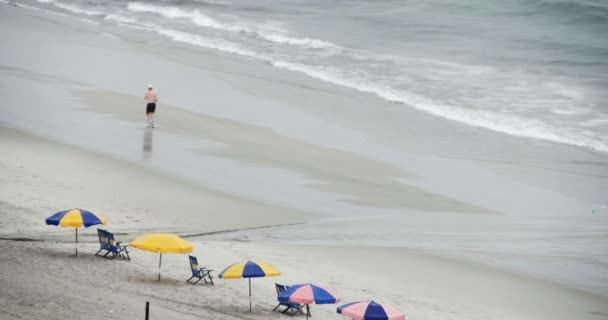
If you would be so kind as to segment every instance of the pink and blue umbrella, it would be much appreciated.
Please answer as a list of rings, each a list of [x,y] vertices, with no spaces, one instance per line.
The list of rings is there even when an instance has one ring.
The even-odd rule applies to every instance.
[[[340,302],[340,299],[332,290],[311,284],[299,284],[290,287],[286,290],[279,294],[278,299],[279,302],[290,303],[297,303],[306,304],[307,311],[306,316],[307,320],[310,314],[309,304],[315,303],[316,304],[334,304]]]
[[[341,314],[350,318],[357,320],[405,320],[404,314],[400,311],[390,306],[384,306],[372,301],[362,301],[360,302],[348,303],[337,308],[337,313]]]

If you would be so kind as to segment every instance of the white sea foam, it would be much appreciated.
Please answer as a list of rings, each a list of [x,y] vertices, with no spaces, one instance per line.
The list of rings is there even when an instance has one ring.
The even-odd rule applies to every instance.
[[[158,27],[153,30],[161,35],[168,37],[172,40],[189,44],[206,48],[213,49],[225,52],[236,54],[241,56],[263,60],[267,60],[267,58],[254,52],[243,48],[237,44],[223,40],[206,38],[196,34],[170,29],[160,28]]]
[[[489,73],[495,71],[492,67],[484,65],[461,64],[452,62],[423,58],[417,58],[416,61],[424,65],[425,64],[445,68],[452,70],[455,72],[464,73],[474,75],[480,75]]]
[[[136,24],[140,23],[136,18],[130,17],[125,16],[117,14],[109,14],[103,19],[108,20],[119,22],[132,24]]]
[[[238,44],[221,39],[215,39],[204,37],[200,35],[168,28],[162,27],[158,25],[141,21],[134,17],[130,17],[118,14],[110,14],[105,17],[106,20],[118,22],[118,24],[126,27],[144,30],[151,31],[175,41],[204,48],[235,54],[246,57],[258,59],[264,61],[269,61],[270,59],[263,55],[244,48]]]
[[[98,11],[95,11],[87,10],[71,5],[60,2],[53,0],[37,0],[37,2],[45,4],[50,4],[61,9],[75,13],[82,14],[90,16],[98,16],[103,15],[103,13]]]
[[[282,43],[286,44],[312,48],[316,49],[333,47],[334,45],[325,41],[316,39],[306,38],[295,38],[287,36],[280,34],[258,34],[263,38],[270,41],[278,43]]]
[[[206,0],[193,0],[194,2],[211,5],[217,5],[226,6],[231,5],[227,2],[218,1]]]
[[[229,24],[221,22],[201,12],[197,9],[188,11],[172,6],[160,6],[131,1],[128,5],[128,9],[135,12],[145,12],[158,14],[170,19],[187,19],[196,25],[207,28],[237,33],[243,33],[252,34],[262,39],[276,43],[298,46],[305,48],[317,49],[334,47],[336,46],[328,42],[316,39],[304,38],[297,38],[277,33],[267,33],[261,30],[251,27],[239,24]]]
[[[83,22],[97,25],[99,24],[99,22],[84,18],[79,18],[77,19]]]
[[[370,62],[392,63],[400,66],[407,65],[412,65],[428,67],[435,73],[441,72],[448,74],[464,74],[477,76],[491,73],[496,71],[493,67],[486,65],[481,65],[458,63],[433,59],[407,56],[400,56],[378,52],[374,52],[358,49],[349,48],[345,52],[347,55],[355,60],[363,62],[363,63]]]
[[[604,152],[608,152],[608,146],[603,139],[597,137],[592,132],[576,130],[570,130],[559,128],[555,128],[539,120],[530,119],[484,110],[467,109],[441,104],[415,94],[397,91],[385,86],[371,83],[368,81],[345,76],[338,70],[326,68],[317,68],[305,65],[280,61],[272,62],[272,64],[277,67],[306,74],[311,77],[364,92],[374,94],[388,101],[406,104],[422,111],[444,118],[466,124],[516,136],[533,138],[590,148]]]
[[[27,5],[15,1],[1,0],[0,1],[0,3],[8,5],[10,5],[18,7],[32,10],[37,11],[42,11],[42,9]]]
[[[105,33],[101,33],[105,36],[111,39],[118,40],[120,40],[120,38],[112,34],[104,32]]]
[[[608,118],[604,117],[605,118],[599,118],[587,120],[581,123],[579,123],[583,126],[588,127],[592,127],[608,125]]]
[[[581,100],[584,96],[582,92],[576,88],[571,86],[567,86],[561,83],[557,82],[549,82],[543,85],[554,93],[563,97],[568,98],[572,100]]]
[[[52,10],[46,10],[38,7],[32,6],[18,2],[14,1],[6,1],[7,4],[16,6],[22,8],[35,11],[43,12],[56,15],[64,17],[68,16],[67,14],[60,12]],[[46,1],[44,0],[40,0],[39,2]]]
[[[90,11],[86,10],[73,6],[57,2],[53,0],[37,0],[37,2],[44,4],[50,4],[58,8],[75,13],[84,14],[90,16],[94,16],[103,15],[103,13],[96,11]],[[68,16],[66,14],[52,10],[43,10],[43,9],[27,5],[15,2],[12,2],[14,5],[28,9],[50,13],[62,16]],[[99,24],[99,22],[90,19],[72,16],[72,18],[75,18],[83,22],[93,24]]]
[[[589,114],[593,112],[593,110],[589,108],[580,107],[578,106],[574,106],[576,107],[571,107],[567,108],[563,107],[559,108],[551,108],[550,111],[551,113],[559,115],[564,115],[568,116],[579,115]]]

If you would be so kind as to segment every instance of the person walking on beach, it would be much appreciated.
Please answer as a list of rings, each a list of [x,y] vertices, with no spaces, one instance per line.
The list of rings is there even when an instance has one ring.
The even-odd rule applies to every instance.
[[[156,103],[158,100],[157,94],[156,93],[152,86],[153,85],[148,85],[148,89],[144,95],[144,99],[146,103],[146,115],[148,123],[148,127],[154,128],[154,115],[156,107]]]

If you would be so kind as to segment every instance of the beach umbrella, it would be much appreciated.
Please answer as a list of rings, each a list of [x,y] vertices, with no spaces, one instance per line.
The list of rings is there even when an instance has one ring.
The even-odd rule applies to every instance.
[[[281,274],[276,268],[266,263],[262,262],[255,262],[249,261],[245,262],[233,264],[224,269],[219,275],[219,278],[230,279],[249,278],[249,299],[250,311],[252,311],[251,294],[251,278],[261,277],[265,277],[278,276]]]
[[[341,314],[350,318],[357,320],[405,320],[404,313],[390,306],[385,305],[381,305],[372,300],[368,301],[364,301],[349,303],[341,306],[337,308],[337,313]]]
[[[179,253],[183,254],[192,252],[193,246],[185,240],[176,235],[170,234],[154,233],[156,234],[149,234],[141,236],[130,242],[129,246],[142,250],[159,253],[159,266],[158,281],[160,281],[162,254],[169,253]]]
[[[340,302],[340,299],[332,290],[311,284],[299,284],[290,287],[286,290],[279,294],[278,299],[279,302],[292,303],[297,303],[306,304],[306,319],[310,316],[310,311],[309,304],[315,303],[316,304],[332,304]]]
[[[46,219],[46,225],[53,225],[65,227],[75,227],[76,251],[76,257],[78,253],[77,249],[78,237],[78,228],[83,226],[88,227],[101,224],[105,225],[108,221],[102,216],[97,213],[81,209],[72,209],[58,212]]]

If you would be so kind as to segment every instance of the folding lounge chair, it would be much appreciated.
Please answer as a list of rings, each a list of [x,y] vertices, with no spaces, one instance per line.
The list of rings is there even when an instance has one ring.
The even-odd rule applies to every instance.
[[[303,314],[302,307],[303,306],[297,303],[283,302],[279,302],[279,304],[271,311],[276,311],[279,307],[284,306],[285,308],[283,311],[279,310],[281,313],[286,314],[292,316],[296,314]],[[277,298],[280,293],[281,293],[289,288],[289,286],[276,283],[275,284],[275,285],[277,293]]]
[[[214,285],[210,272],[214,270],[208,269],[204,267],[199,267],[197,260],[197,258],[193,256],[189,256],[189,260],[192,274],[192,277],[187,280],[186,283],[190,283],[194,285],[195,284],[202,280],[203,280],[205,284],[209,284]],[[193,278],[197,278],[199,279],[193,282],[190,282]]]
[[[111,250],[112,256],[109,258],[113,259],[119,256],[123,259],[128,260],[130,260],[129,254],[126,246],[121,245],[120,243],[115,241],[114,235],[111,233],[106,231],[108,242]]]
[[[104,257],[111,253],[111,248],[108,239],[107,235],[107,231],[98,228],[98,234],[100,246],[100,249],[94,254],[97,255],[101,256],[100,252],[105,251],[107,252],[102,256]]]

